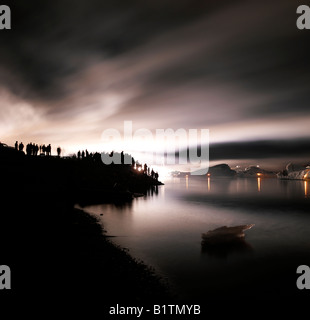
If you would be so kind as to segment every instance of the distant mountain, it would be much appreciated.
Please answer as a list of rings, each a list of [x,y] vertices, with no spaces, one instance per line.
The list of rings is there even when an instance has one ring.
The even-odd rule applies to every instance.
[[[271,178],[275,178],[276,177],[276,173],[271,171],[266,170],[256,166],[252,166],[245,168],[243,171],[239,171],[238,173],[238,177],[250,178],[253,177],[257,178],[258,177]]]
[[[227,164],[221,164],[210,167],[209,170],[208,175],[209,175],[213,177],[233,177],[237,175],[236,171],[231,169]]]
[[[231,169],[227,164],[221,164],[210,167],[207,173],[205,173],[205,169],[201,169],[196,171],[191,174],[191,172],[174,171],[170,174],[174,177],[184,177],[187,175],[192,175],[192,177],[206,176],[206,175],[214,177],[233,177],[237,175],[236,171]],[[200,172],[204,174],[199,174]]]

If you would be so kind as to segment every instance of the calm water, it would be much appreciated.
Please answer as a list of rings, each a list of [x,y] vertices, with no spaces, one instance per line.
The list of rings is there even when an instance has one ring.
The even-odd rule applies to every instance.
[[[128,248],[131,255],[154,267],[157,273],[166,278],[180,298],[205,299],[212,297],[220,299],[259,297],[273,298],[298,294],[296,287],[296,267],[301,264],[309,264],[310,234],[310,215],[308,211],[310,198],[310,182],[296,181],[283,181],[275,179],[213,179],[188,177],[190,178],[172,178],[145,197],[135,199],[132,203],[123,206],[107,205],[87,206],[85,210],[99,217],[109,235],[117,236],[112,240],[117,244]],[[220,250],[211,250],[201,246],[201,233],[222,226],[233,226],[242,224],[256,224],[252,229],[246,231],[246,241],[242,246],[226,247]]]

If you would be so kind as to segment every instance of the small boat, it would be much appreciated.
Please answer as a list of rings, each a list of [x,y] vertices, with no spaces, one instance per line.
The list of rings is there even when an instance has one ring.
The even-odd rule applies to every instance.
[[[202,234],[202,244],[207,244],[211,245],[224,244],[235,242],[243,241],[245,237],[245,235],[244,231],[250,229],[254,226],[254,224],[250,224],[248,225],[243,225],[231,227],[224,226],[219,228],[214,229]]]

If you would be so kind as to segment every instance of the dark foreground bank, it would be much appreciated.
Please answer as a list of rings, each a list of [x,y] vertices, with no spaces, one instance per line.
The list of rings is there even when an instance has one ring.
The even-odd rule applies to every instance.
[[[131,195],[137,192],[143,192],[156,181],[136,173],[128,166],[116,166],[110,167],[95,163],[71,161],[60,159],[14,157],[0,159],[1,177],[1,190],[0,217],[1,231],[0,235],[1,249],[0,264],[9,266],[11,270],[11,290],[2,291],[0,295],[11,296],[16,303],[25,302],[38,306],[73,302],[77,304],[89,302],[105,305],[116,303],[144,303],[171,299],[167,287],[148,266],[135,260],[121,248],[114,246],[104,235],[102,228],[95,218],[78,209],[73,209],[76,203],[114,202],[131,201]]]
[[[3,246],[1,253],[1,263],[10,266],[12,273],[12,293],[20,297],[32,295],[36,299],[51,297],[64,298],[68,295],[89,298],[92,294],[96,298],[100,297],[106,301],[147,301],[167,298],[169,295],[166,287],[150,268],[142,263],[136,261],[126,252],[120,248],[115,246],[104,236],[102,228],[93,217],[59,199],[53,191],[47,191],[48,196],[38,192],[34,198],[32,194],[26,193],[26,197],[20,197],[14,201],[8,193],[2,201],[1,212],[1,242]]]

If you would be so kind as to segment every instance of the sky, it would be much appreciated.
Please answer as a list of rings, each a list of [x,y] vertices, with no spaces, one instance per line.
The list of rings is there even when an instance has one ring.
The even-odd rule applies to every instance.
[[[247,164],[261,163],[267,166],[283,165],[290,161],[310,162],[310,86],[310,30],[298,30],[296,8],[304,2],[297,0],[230,0],[104,0],[27,1],[15,0],[4,3],[11,7],[12,30],[0,30],[0,141],[9,145],[17,141],[51,144],[54,151],[61,145],[64,155],[86,148],[90,151],[122,150],[135,154],[142,151],[149,153],[162,148],[162,142],[142,140],[132,144],[115,139],[108,142],[103,139],[105,130],[112,128],[119,131],[122,140],[124,121],[131,121],[133,132],[145,128],[155,136],[156,129],[209,130],[210,159],[212,163]],[[193,141],[187,140],[182,143],[190,148]]]

